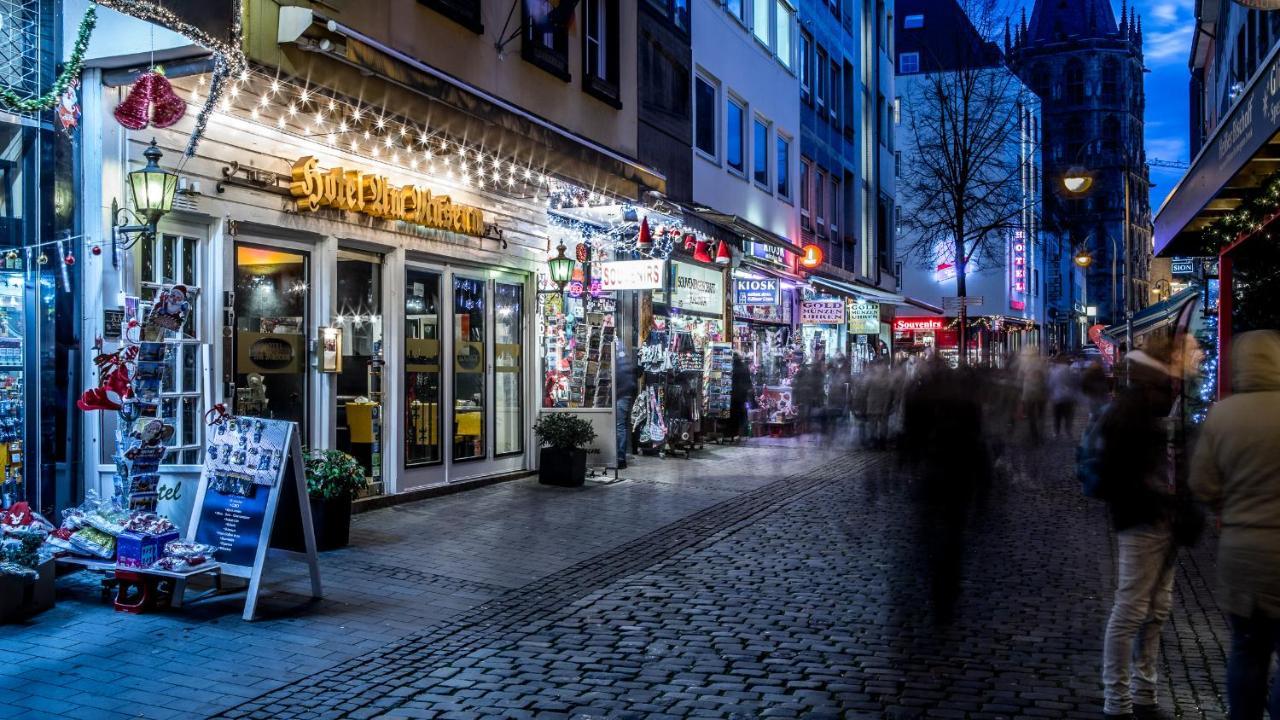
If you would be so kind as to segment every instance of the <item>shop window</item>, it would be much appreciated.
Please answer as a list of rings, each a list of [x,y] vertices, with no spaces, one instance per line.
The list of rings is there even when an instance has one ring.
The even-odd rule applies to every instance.
[[[495,287],[495,373],[494,377],[495,411],[495,454],[499,456],[523,452],[523,396],[522,379],[523,359],[522,355],[524,307],[524,284],[496,282]]]
[[[695,142],[697,149],[712,159],[717,159],[717,131],[716,122],[717,88],[711,81],[699,75],[695,81]]]
[[[744,105],[735,99],[731,98],[726,102],[726,162],[729,168],[739,174],[745,175],[745,123],[746,111]]]
[[[484,30],[482,19],[482,0],[418,0],[423,4],[477,34],[482,34]]]
[[[234,415],[257,416],[298,422],[303,441],[309,438],[310,415],[308,405],[309,361],[309,253],[276,247],[241,243],[236,245],[235,288],[234,294],[236,330]]]
[[[622,105],[619,87],[619,60],[618,56],[619,34],[618,5],[610,0],[586,0],[583,6],[583,21],[584,87],[588,93],[619,109]]]
[[[453,304],[454,326],[453,346],[454,374],[453,460],[479,459],[486,456],[485,434],[485,419],[488,402],[485,385],[487,360],[485,349],[486,320],[485,281],[456,275],[453,280]]]
[[[899,55],[898,70],[899,74],[914,74],[920,72],[919,57],[919,52],[904,52]]]
[[[162,232],[154,238],[144,237],[135,247],[135,258],[139,271],[142,303],[150,303],[162,288],[176,284],[186,285],[191,308],[184,327],[170,339],[172,352],[160,395],[161,416],[172,420],[176,430],[169,441],[170,449],[164,459],[165,464],[192,465],[201,463],[204,434],[203,411],[203,365],[201,361],[203,336],[200,330],[203,301],[199,284],[201,239],[193,235]]]
[[[568,65],[568,28],[575,3],[561,2],[557,3],[552,0],[522,0],[525,33],[522,45],[522,56],[529,62],[565,81],[571,80]]]
[[[376,489],[381,489],[382,472],[380,447],[382,442],[382,384],[380,375],[371,375],[377,361],[382,357],[383,328],[382,299],[382,260],[381,255],[345,250],[338,251],[336,267],[336,290],[332,325],[340,329],[342,337],[342,356],[341,371],[336,375],[337,393],[337,421],[336,447],[359,460]]]
[[[436,463],[442,459],[440,440],[441,413],[440,276],[435,273],[408,268],[406,272],[404,351],[405,355],[404,390],[405,434],[405,466],[410,467]]]
[[[769,166],[770,162],[769,141],[770,128],[768,122],[758,117],[753,120],[753,180],[767,190],[769,183]]]
[[[783,199],[791,200],[791,193],[789,167],[789,160],[791,143],[790,139],[778,134],[776,139],[777,151],[777,177],[776,186],[778,196]]]

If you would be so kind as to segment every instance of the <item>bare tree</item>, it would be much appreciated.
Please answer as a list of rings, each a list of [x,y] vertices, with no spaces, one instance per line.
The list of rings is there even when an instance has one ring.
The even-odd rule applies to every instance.
[[[897,188],[904,212],[901,253],[905,258],[933,267],[950,262],[955,268],[956,295],[960,298],[960,362],[967,362],[965,317],[966,271],[973,265],[988,269],[1004,264],[1009,233],[1023,225],[1028,199],[1025,188],[1034,186],[1034,179],[1023,175],[1032,169],[1025,160],[1035,155],[1028,151],[1023,102],[1033,97],[1006,65],[992,38],[996,17],[1003,18],[992,0],[972,0],[960,3],[972,24],[955,23],[938,43],[934,37],[920,55],[921,74],[910,76],[906,107],[909,124],[903,143],[909,158]]]

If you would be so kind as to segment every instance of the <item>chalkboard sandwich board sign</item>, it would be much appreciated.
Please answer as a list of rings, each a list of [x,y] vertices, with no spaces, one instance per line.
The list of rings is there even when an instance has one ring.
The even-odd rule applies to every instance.
[[[214,546],[223,574],[249,579],[243,619],[253,620],[267,558],[284,558],[308,563],[313,597],[321,597],[321,586],[313,528],[305,484],[305,473],[296,423],[258,418],[224,416],[213,425],[208,435],[205,460],[186,539]],[[304,537],[283,539],[272,535],[279,512],[295,516],[298,521],[288,525],[299,528]],[[306,548],[301,552],[283,549],[289,546]]]

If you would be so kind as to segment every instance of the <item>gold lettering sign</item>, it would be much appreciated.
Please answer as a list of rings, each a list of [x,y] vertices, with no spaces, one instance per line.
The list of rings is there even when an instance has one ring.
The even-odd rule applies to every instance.
[[[313,211],[328,207],[479,237],[484,236],[485,224],[482,209],[452,202],[448,195],[435,195],[428,189],[411,185],[393,186],[386,177],[341,168],[321,169],[316,158],[307,155],[295,162],[291,171],[290,191],[302,210]]]

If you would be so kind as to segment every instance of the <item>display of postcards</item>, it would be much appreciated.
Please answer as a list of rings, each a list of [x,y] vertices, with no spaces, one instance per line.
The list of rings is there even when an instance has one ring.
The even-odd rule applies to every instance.
[[[251,498],[256,494],[256,485],[251,479],[244,476],[229,474],[220,474],[209,478],[208,485],[209,489],[224,495],[233,495]]]
[[[166,359],[167,355],[167,351],[170,346],[166,343],[162,342],[143,342],[139,344],[138,361],[162,361]]]
[[[154,445],[163,443],[172,437],[175,429],[173,425],[159,418],[149,417],[145,417],[136,419],[129,429],[129,435],[142,441],[142,445]]]
[[[166,363],[162,360],[155,360],[153,361],[139,361],[132,379],[135,386],[141,382],[153,381],[159,383],[164,377],[166,370]]]
[[[158,473],[148,473],[138,474],[134,473],[129,476],[129,484],[131,493],[140,493],[155,492],[159,482],[160,476]]]
[[[136,492],[128,495],[128,510],[135,510],[153,511],[157,503],[157,493],[153,492]]]

